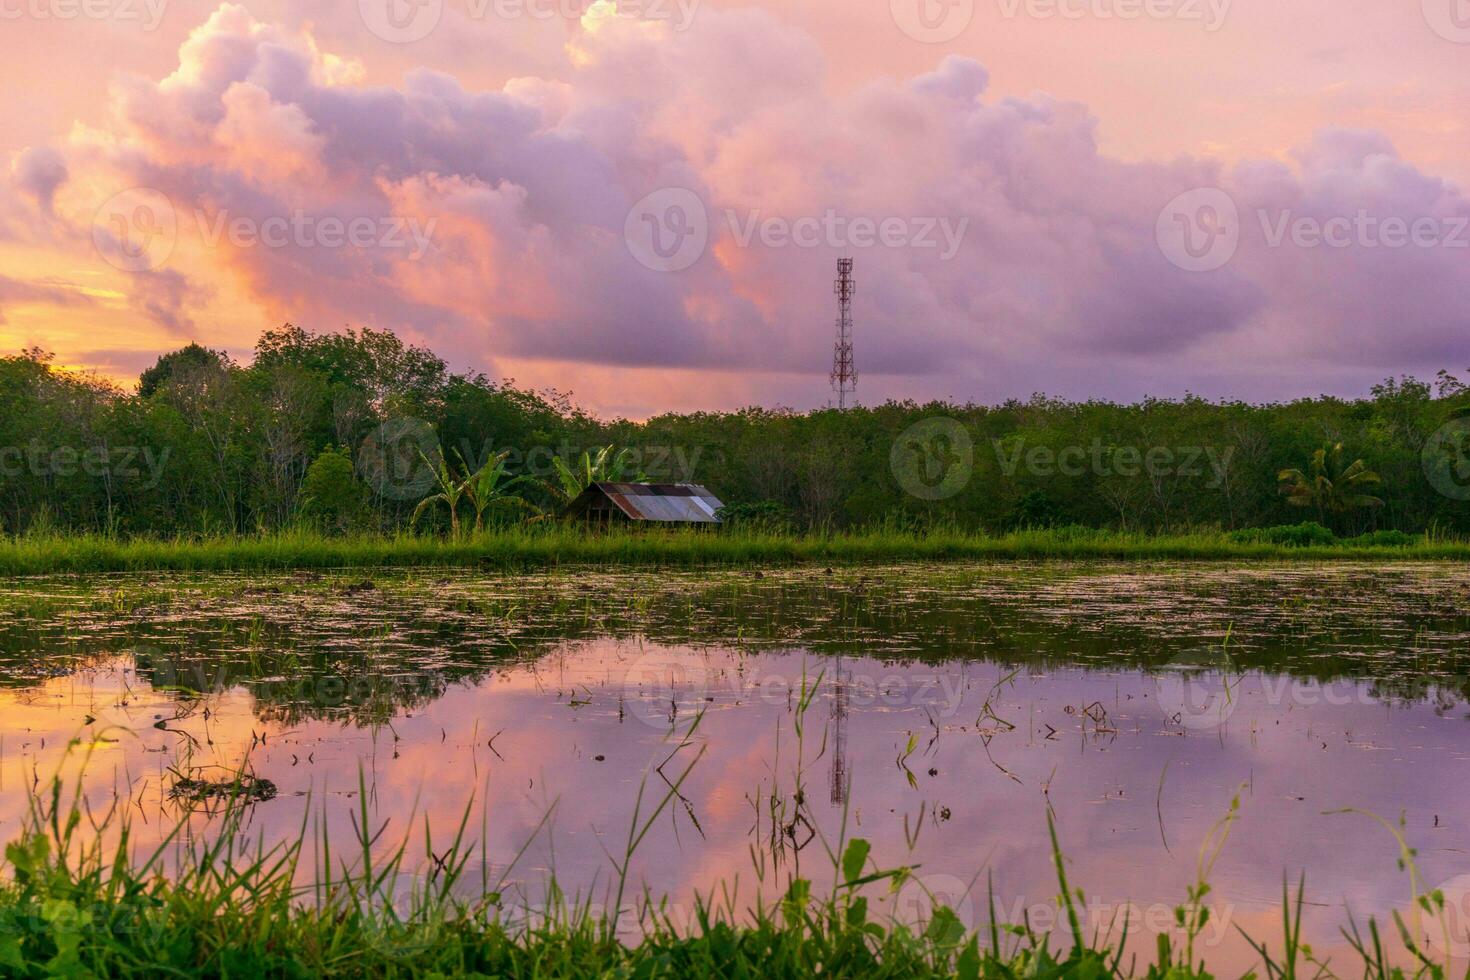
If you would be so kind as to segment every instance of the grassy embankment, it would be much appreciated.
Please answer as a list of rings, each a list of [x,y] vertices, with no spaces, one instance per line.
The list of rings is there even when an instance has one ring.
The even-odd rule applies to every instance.
[[[1470,560],[1470,540],[1421,535],[1395,545],[1357,539],[1301,545],[1244,539],[1240,534],[1208,533],[1154,535],[1068,528],[996,534],[955,530],[912,533],[884,530],[834,534],[802,534],[644,529],[589,533],[577,527],[547,526],[496,531],[454,539],[425,535],[335,537],[304,531],[225,537],[132,538],[63,534],[29,535],[0,539],[0,576],[65,572],[278,570],[298,568],[367,568],[405,566],[475,566],[494,569],[540,568],[559,565],[628,566],[672,566],[925,561],[1070,559],[1075,560],[1362,560]]]

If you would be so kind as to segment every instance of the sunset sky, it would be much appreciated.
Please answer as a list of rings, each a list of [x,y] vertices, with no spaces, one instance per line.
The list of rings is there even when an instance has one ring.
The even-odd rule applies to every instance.
[[[855,257],[858,400],[997,400],[1040,392],[1078,398],[1200,395],[1275,400],[1322,392],[1357,396],[1385,376],[1470,366],[1470,0],[609,0],[358,0],[221,4],[175,0],[0,0],[0,45],[11,95],[0,107],[0,347],[45,347],[59,362],[129,383],[162,352],[195,341],[247,359],[260,331],[288,321],[317,331],[373,325],[438,350],[454,367],[572,392],[581,404],[606,415],[827,403],[834,309],[830,280],[837,256]]]

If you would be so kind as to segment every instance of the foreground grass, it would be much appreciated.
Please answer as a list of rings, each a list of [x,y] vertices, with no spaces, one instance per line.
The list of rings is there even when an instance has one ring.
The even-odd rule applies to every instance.
[[[204,836],[186,832],[184,819],[152,854],[138,858],[130,847],[128,807],[115,807],[101,817],[75,801],[65,805],[59,777],[32,798],[28,821],[0,864],[0,977],[398,978],[485,977],[794,978],[1086,978],[1137,976],[1152,980],[1211,978],[1203,952],[1195,948],[1210,916],[1208,874],[1228,835],[1239,799],[1201,847],[1199,878],[1176,911],[1176,940],[1160,935],[1147,961],[1125,953],[1127,922],[1116,942],[1085,931],[1049,814],[1059,917],[1070,936],[1056,945],[1028,925],[1001,925],[989,895],[989,922],[974,932],[934,896],[928,918],[912,926],[873,913],[869,896],[920,884],[912,868],[880,869],[864,839],[840,840],[830,847],[833,888],[820,896],[809,879],[791,878],[779,903],[742,907],[727,885],[697,903],[690,923],[678,927],[663,904],[644,894],[625,921],[568,899],[552,885],[550,906],[508,918],[502,888],[518,856],[496,881],[465,840],[469,808],[452,839],[436,843],[426,821],[421,841],[433,860],[407,896],[395,887],[408,869],[407,842],[382,850],[386,824],[373,825],[361,776],[353,847],[338,855],[327,838],[303,829],[297,840],[269,850],[247,839],[248,805],[229,804]],[[1374,980],[1445,980],[1451,974],[1409,938],[1420,931],[1417,911],[1412,926],[1393,916],[1410,966],[1391,965],[1376,925],[1345,933],[1361,960],[1346,973]],[[1262,958],[1260,975],[1270,979],[1333,976],[1301,940],[1302,888],[1283,894],[1283,937],[1270,947],[1246,937]],[[635,808],[626,848],[613,864],[609,909],[622,909],[632,854],[677,793],[693,763],[649,813]],[[1427,914],[1444,913],[1444,899],[1425,897],[1419,903]]]
[[[422,566],[474,566],[496,569],[540,568],[561,565],[624,566],[734,566],[760,564],[1042,559],[1155,560],[1470,560],[1470,541],[1422,537],[1407,545],[1391,546],[1343,542],[1301,546],[1242,541],[1220,532],[1161,536],[1073,528],[1021,531],[997,535],[956,530],[920,532],[871,531],[842,534],[804,534],[645,529],[593,533],[568,525],[492,531],[456,539],[425,535],[331,537],[307,531],[229,537],[119,538],[95,535],[30,535],[0,539],[0,576],[70,572],[278,570],[314,568],[368,568]]]

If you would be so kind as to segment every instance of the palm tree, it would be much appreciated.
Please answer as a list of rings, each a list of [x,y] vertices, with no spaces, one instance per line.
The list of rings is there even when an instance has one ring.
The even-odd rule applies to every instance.
[[[459,488],[475,511],[474,532],[482,531],[484,515],[492,507],[506,505],[528,509],[538,516],[542,516],[540,510],[520,496],[509,492],[514,487],[522,483],[534,482],[527,476],[511,476],[505,465],[505,459],[511,454],[509,449],[491,457],[476,471],[471,473],[468,465],[460,453],[460,461],[468,475]]]
[[[458,507],[464,492],[464,485],[456,479],[443,457],[442,453],[437,456],[437,465],[420,450],[419,454],[425,463],[432,471],[439,491],[424,498],[416,507],[411,517],[410,526],[415,525],[422,514],[434,504],[442,502],[449,507],[452,535],[457,538],[460,530]]]
[[[619,482],[625,479],[631,462],[632,450],[626,448],[614,454],[614,446],[610,444],[595,452],[585,451],[575,465],[569,465],[560,457],[554,457],[553,461],[559,486],[547,486],[568,503],[594,482]],[[645,477],[640,474],[633,480],[640,481]]]
[[[1361,457],[1344,468],[1341,464],[1343,444],[1337,444],[1314,451],[1307,473],[1297,469],[1283,469],[1278,475],[1280,490],[1292,505],[1316,508],[1320,520],[1329,515],[1341,515],[1358,508],[1383,506],[1384,500],[1361,491],[1366,485],[1382,483],[1380,475],[1368,469]]]

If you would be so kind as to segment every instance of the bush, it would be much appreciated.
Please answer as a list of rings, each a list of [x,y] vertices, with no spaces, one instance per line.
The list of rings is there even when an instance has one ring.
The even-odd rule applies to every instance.
[[[1071,543],[1100,541],[1115,537],[1117,533],[1109,529],[1101,529],[1079,524],[1065,524],[1047,529],[1048,536],[1054,540],[1064,543]]]
[[[1230,540],[1240,543],[1263,543],[1301,547],[1317,545],[1332,545],[1338,540],[1331,530],[1315,522],[1303,522],[1295,525],[1280,525],[1267,528],[1249,528],[1230,532]]]
[[[1405,547],[1417,544],[1422,540],[1422,536],[1409,534],[1398,530],[1379,530],[1348,539],[1348,542],[1356,546]]]
[[[719,509],[717,515],[726,526],[746,530],[775,533],[790,531],[794,525],[793,516],[788,508],[776,501],[766,500],[761,502],[727,505]]]
[[[303,483],[301,499],[301,516],[309,522],[329,530],[346,531],[359,527],[367,511],[367,487],[356,476],[353,462],[347,448],[342,448],[324,450],[310,465]]]
[[[1043,491],[1034,490],[1027,493],[1015,503],[1008,517],[1008,523],[1012,528],[1021,529],[1048,528],[1058,524],[1060,515],[1059,510]]]

